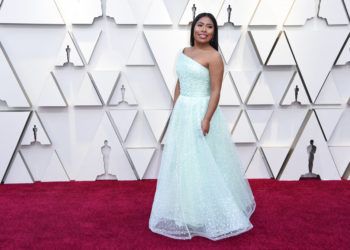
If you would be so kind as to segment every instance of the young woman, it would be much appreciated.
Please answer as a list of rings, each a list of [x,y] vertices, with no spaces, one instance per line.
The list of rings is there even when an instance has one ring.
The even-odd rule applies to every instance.
[[[244,174],[237,150],[232,140],[222,113],[218,105],[223,77],[224,65],[218,49],[218,32],[217,23],[213,15],[209,13],[201,13],[192,21],[190,42],[192,47],[185,48],[180,54],[176,63],[176,71],[179,78],[176,85],[174,97],[174,108],[170,119],[159,172],[156,191],[149,221],[149,227],[153,232],[177,239],[190,239],[195,236],[201,236],[213,240],[217,240],[240,234],[249,230],[253,227],[249,219],[255,208],[256,204],[248,181],[244,178]]]

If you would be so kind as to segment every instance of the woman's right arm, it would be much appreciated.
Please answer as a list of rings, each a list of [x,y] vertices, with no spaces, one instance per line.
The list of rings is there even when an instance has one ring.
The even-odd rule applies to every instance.
[[[174,96],[173,106],[175,106],[176,101],[180,93],[180,86],[179,81],[178,79],[175,87]]]

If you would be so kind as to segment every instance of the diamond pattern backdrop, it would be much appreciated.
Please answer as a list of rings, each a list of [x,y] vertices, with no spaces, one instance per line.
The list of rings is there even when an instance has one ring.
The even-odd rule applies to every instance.
[[[183,47],[189,46],[189,30],[193,15],[203,12],[212,12],[218,19],[220,52],[225,62],[225,75],[219,104],[227,120],[227,126],[238,149],[247,178],[274,178],[280,180],[297,180],[308,171],[308,148],[311,139],[317,148],[313,163],[313,171],[324,180],[349,179],[350,171],[350,23],[350,1],[345,0],[148,0],[2,0],[0,4],[0,176],[2,183],[31,183],[38,181],[102,180],[100,179],[133,180],[157,178],[163,145],[166,140],[167,125],[171,114],[173,93],[176,81],[175,62]]]

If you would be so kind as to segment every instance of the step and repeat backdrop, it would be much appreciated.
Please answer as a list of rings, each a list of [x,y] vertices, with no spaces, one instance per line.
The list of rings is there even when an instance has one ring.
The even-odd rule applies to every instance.
[[[232,141],[236,146],[247,178],[273,178],[279,180],[296,180],[309,176],[318,177],[322,180],[350,179],[350,53],[349,25],[350,0],[142,0],[1,0],[0,5],[0,176],[2,183],[25,183],[57,181],[130,180],[157,179],[162,151],[166,138],[167,127],[173,105],[173,94],[176,81],[175,62],[184,47],[189,47],[190,24],[196,14],[209,11],[216,17],[219,25],[219,50],[225,62],[225,72],[219,106],[226,117],[227,127],[232,135]]]

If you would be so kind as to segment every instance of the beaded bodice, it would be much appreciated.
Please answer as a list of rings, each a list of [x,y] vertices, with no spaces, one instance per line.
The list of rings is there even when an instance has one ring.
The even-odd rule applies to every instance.
[[[204,66],[190,57],[181,52],[176,64],[176,72],[179,79],[180,85],[180,94],[187,96],[210,96],[210,84],[209,69]]]

